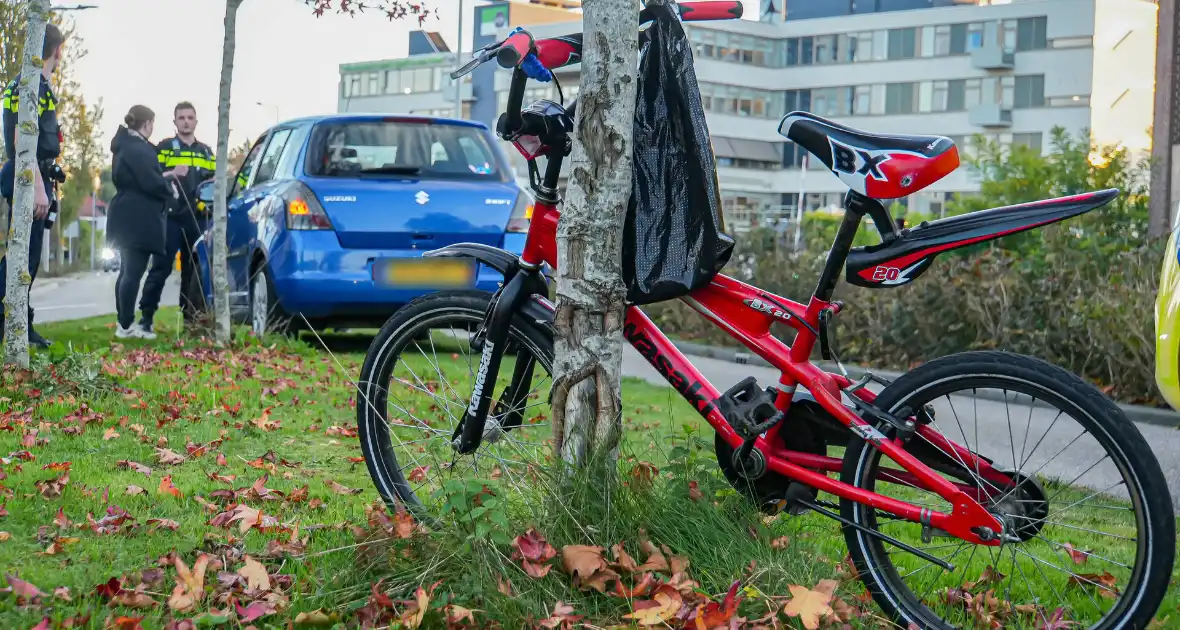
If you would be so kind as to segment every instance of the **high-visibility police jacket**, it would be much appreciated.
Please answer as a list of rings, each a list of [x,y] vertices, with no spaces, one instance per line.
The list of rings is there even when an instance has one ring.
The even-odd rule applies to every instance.
[[[156,146],[158,159],[164,170],[169,170],[178,166],[188,166],[189,170],[185,177],[178,180],[182,197],[169,204],[169,214],[186,213],[191,211],[199,215],[205,212],[198,202],[196,192],[198,186],[207,179],[213,177],[216,165],[215,155],[211,148],[197,140],[189,145],[178,137],[172,137],[162,141]]]
[[[38,137],[36,157],[48,193],[52,183],[47,176],[47,169],[60,154],[63,139],[57,117],[57,100],[47,79],[41,74],[40,81],[38,112]],[[16,147],[16,131],[19,107],[19,90],[20,76],[7,84],[2,94],[1,108],[6,162],[0,185],[7,197],[11,195],[15,170],[13,163],[15,159]]]

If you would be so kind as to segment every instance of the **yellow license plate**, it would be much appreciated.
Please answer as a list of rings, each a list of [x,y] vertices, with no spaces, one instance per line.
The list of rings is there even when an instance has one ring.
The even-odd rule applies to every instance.
[[[382,285],[400,288],[468,288],[474,284],[475,268],[470,259],[453,259],[407,258],[405,259],[387,259],[374,265],[375,280]]]

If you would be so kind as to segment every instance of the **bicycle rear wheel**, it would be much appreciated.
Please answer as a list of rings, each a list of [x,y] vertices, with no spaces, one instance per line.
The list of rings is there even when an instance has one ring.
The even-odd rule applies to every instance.
[[[1006,524],[1001,547],[977,546],[851,501],[841,500],[842,515],[858,525],[896,537],[955,565],[952,573],[850,527],[843,528],[852,561],[880,608],[904,625],[941,629],[1001,623],[1005,627],[1041,628],[1055,618],[1076,622],[1075,628],[1144,628],[1151,620],[1167,590],[1175,552],[1175,521],[1167,483],[1147,442],[1117,406],[1075,375],[1037,359],[998,352],[970,352],[934,360],[904,375],[881,392],[876,405],[897,415],[928,423],[926,431],[911,438],[906,449],[956,482],[989,493],[988,509]],[[900,468],[867,441],[853,440],[846,451],[842,480],[852,485],[946,513],[952,507],[935,493],[884,480]],[[980,476],[963,458],[936,445],[939,435],[983,457],[1011,480],[1003,487]]]

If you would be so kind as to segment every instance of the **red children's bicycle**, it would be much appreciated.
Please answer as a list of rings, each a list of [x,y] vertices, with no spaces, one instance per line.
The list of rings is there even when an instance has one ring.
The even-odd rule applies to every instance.
[[[1100,207],[1119,193],[1106,190],[971,213],[898,230],[880,201],[917,193],[959,166],[956,146],[946,137],[882,135],[859,131],[804,112],[791,112],[780,122],[779,133],[810,152],[848,186],[843,218],[814,293],[805,305],[720,274],[681,300],[774,366],[781,376],[765,389],[751,377],[719,392],[636,305],[626,308],[624,337],[714,429],[717,460],[728,482],[769,511],[816,512],[840,522],[858,574],[881,608],[901,624],[930,628],[973,627],[983,619],[1005,626],[1039,628],[1064,619],[1088,628],[1144,628],[1164,599],[1174,560],[1175,520],[1167,483],[1145,439],[1116,405],[1079,377],[1034,358],[999,352],[965,352],[930,361],[893,381],[826,372],[809,361],[816,343],[830,357],[829,324],[844,306],[832,297],[842,267],[850,283],[871,288],[904,285],[924,272],[939,253],[1064,220]],[[581,35],[539,40],[523,31],[481,51],[455,78],[492,59],[514,69],[508,101],[497,131],[528,159],[536,201],[522,256],[472,242],[450,246],[424,255],[476,261],[505,274],[499,292],[443,291],[417,299],[391,317],[369,349],[362,374],[358,421],[367,466],[382,496],[426,515],[442,509],[434,491],[475,476],[523,497],[534,491],[524,480],[532,466],[552,455],[543,407],[553,363],[553,315],[543,266],[557,267],[558,175],[571,146],[574,111],[546,99],[521,110],[527,79],[581,60]],[[739,1],[679,4],[681,20],[738,18]],[[867,215],[881,236],[879,245],[855,248],[852,240]],[[771,334],[772,324],[785,324],[797,332],[790,346]],[[542,176],[535,162],[548,159]]]

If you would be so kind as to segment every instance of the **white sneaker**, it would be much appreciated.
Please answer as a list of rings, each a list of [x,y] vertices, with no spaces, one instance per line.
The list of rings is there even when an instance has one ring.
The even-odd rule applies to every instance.
[[[157,338],[157,336],[151,328],[151,327],[141,325],[133,326],[133,328],[138,330],[140,337],[147,340],[153,340]]]
[[[137,325],[133,325],[127,329],[117,324],[115,337],[121,339],[155,339],[156,335],[152,332],[148,331]]]

